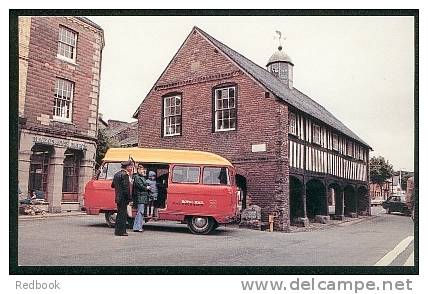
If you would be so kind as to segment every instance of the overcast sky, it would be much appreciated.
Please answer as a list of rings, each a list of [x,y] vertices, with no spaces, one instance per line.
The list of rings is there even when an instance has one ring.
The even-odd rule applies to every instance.
[[[275,30],[280,30],[286,37],[284,49],[294,62],[294,86],[325,107],[374,149],[370,156],[382,155],[392,163],[395,170],[401,169],[413,171],[414,145],[414,33],[412,17],[289,17],[139,17],[89,17],[105,30],[105,47],[103,52],[100,99],[100,111],[106,119],[132,121],[132,115],[192,29],[196,25],[217,39],[263,67],[279,45],[274,38]]]

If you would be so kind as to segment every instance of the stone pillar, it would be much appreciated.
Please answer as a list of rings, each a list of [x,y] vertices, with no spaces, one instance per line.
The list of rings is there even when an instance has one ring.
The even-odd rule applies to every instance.
[[[307,181],[303,180],[302,195],[303,212],[303,218],[307,218],[307,211],[306,194],[306,182]]]
[[[59,147],[55,147],[51,158],[50,159],[49,172],[48,177],[47,200],[49,203],[49,212],[57,213],[61,212],[62,192],[63,184],[63,168],[66,148]]]
[[[344,189],[340,189],[337,194],[338,194],[338,198],[335,204],[335,214],[334,218],[338,220],[343,220],[344,218]]]
[[[90,146],[94,148],[88,148],[85,152],[83,157],[80,163],[79,172],[79,182],[78,199],[80,207],[84,207],[84,200],[83,198],[84,194],[84,190],[87,183],[92,178],[94,174],[95,152],[95,146]]]
[[[278,123],[278,127],[276,149],[277,162],[276,175],[273,203],[271,204],[270,213],[274,215],[274,229],[281,231],[288,231],[290,226],[289,185],[289,175],[288,140],[288,109],[286,105],[277,102],[276,116]]]
[[[307,227],[310,223],[308,217],[307,219],[307,214],[306,195],[306,182],[303,178],[301,197],[302,205],[302,211],[303,215],[296,220],[296,225]]]
[[[19,151],[18,156],[18,185],[21,190],[21,191],[24,196],[28,196],[29,174],[30,167],[30,163],[31,151]]]
[[[34,144],[32,140],[32,136],[22,129],[20,136],[19,144],[18,159],[18,184],[20,188],[23,195],[28,196],[29,175],[30,165],[30,158],[32,154],[31,150]]]
[[[328,183],[324,183],[325,187],[325,215],[328,216],[329,216],[329,200],[328,202],[329,194]]]
[[[354,195],[354,210],[353,212],[357,214],[358,214],[359,200],[358,190],[356,189],[355,188]]]

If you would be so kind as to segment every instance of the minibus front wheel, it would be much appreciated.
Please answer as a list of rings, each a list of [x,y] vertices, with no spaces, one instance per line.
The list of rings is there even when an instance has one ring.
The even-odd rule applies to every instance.
[[[198,216],[190,216],[188,217],[187,218],[187,223],[190,230],[193,234],[207,234],[210,232],[215,229],[216,222],[212,217]]]

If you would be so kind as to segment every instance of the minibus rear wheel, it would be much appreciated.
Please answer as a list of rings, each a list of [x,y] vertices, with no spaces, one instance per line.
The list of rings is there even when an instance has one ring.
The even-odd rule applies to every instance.
[[[187,223],[190,230],[193,234],[207,234],[212,231],[215,227],[215,223],[216,223],[214,219],[210,217],[200,216],[189,216],[187,219]]]

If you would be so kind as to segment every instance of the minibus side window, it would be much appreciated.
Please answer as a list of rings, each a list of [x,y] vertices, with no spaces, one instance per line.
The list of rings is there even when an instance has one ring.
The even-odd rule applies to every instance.
[[[205,167],[203,171],[203,184],[210,185],[230,185],[230,182],[228,170],[226,167]]]
[[[105,163],[102,168],[102,169],[98,178],[100,180],[108,180],[113,179],[115,173],[119,171],[121,168],[121,167],[120,163],[108,162],[110,163]]]
[[[199,181],[200,167],[184,166],[174,166],[173,170],[172,181],[174,183],[199,183]]]
[[[109,179],[113,179],[114,175],[121,169],[121,164],[116,162],[111,162],[109,163],[108,164],[107,175],[106,179],[109,180]]]

